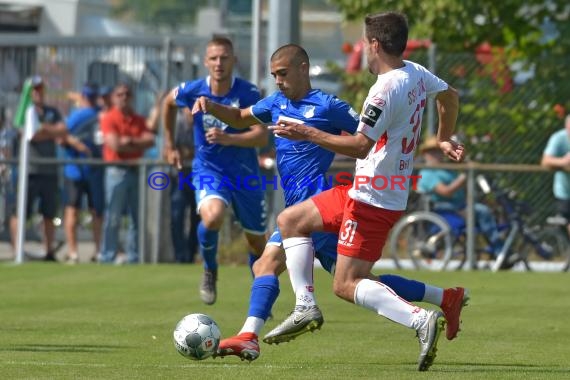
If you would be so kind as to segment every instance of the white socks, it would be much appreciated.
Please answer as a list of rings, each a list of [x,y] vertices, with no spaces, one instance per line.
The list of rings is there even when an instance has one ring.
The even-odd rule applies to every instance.
[[[258,336],[260,335],[260,332],[263,327],[265,323],[265,321],[261,318],[258,317],[248,316],[242,328],[239,332],[238,335],[245,332],[254,333]]]
[[[427,311],[404,300],[395,294],[392,289],[379,282],[374,281],[367,279],[363,279],[357,285],[355,290],[354,299],[355,304],[359,305],[374,311],[378,314],[409,328],[413,328],[417,330],[425,320],[427,316]]]
[[[286,252],[286,262],[292,286],[296,296],[296,305],[312,306],[316,304],[314,293],[313,266],[314,266],[314,251],[313,242],[310,237],[295,237],[282,240],[283,246]]]
[[[424,296],[422,300],[423,301],[434,305],[441,306],[443,299],[443,294],[444,290],[442,288],[431,286],[427,284],[425,284],[425,291]]]

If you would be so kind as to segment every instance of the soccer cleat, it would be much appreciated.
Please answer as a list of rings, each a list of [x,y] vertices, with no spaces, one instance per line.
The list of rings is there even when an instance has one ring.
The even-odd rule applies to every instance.
[[[444,290],[441,308],[447,321],[446,332],[446,336],[448,340],[454,339],[460,329],[460,316],[463,306],[466,306],[469,300],[468,290],[461,287],[457,287],[453,288],[449,288]]]
[[[200,287],[200,296],[202,301],[206,304],[211,305],[215,303],[217,294],[216,288],[217,274],[217,270],[213,270],[205,269],[204,272],[201,286]]]
[[[418,362],[418,371],[427,371],[428,369],[433,363],[435,359],[437,350],[437,343],[442,330],[444,329],[446,321],[445,321],[443,313],[439,311],[428,311],[427,318],[417,331],[417,336],[419,341],[420,351]]]
[[[316,305],[308,306],[297,305],[291,314],[280,324],[264,336],[263,342],[270,344],[276,343],[275,344],[287,342],[296,338],[296,337],[305,333],[320,329],[324,321],[321,311]]]
[[[253,361],[259,357],[260,351],[257,334],[252,333],[241,333],[240,335],[221,340],[216,357],[224,357],[230,355],[234,355],[239,357],[243,360]]]

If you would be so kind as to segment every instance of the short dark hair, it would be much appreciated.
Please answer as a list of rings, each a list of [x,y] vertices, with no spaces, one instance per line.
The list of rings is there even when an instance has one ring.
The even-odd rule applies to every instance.
[[[385,12],[366,16],[365,21],[365,35],[368,41],[375,39],[379,42],[385,52],[390,55],[397,56],[401,56],[405,50],[408,38],[408,25],[407,18],[404,14],[397,12]]]
[[[228,48],[233,54],[234,51],[233,44],[231,40],[228,37],[219,35],[214,35],[211,40],[207,43],[207,47],[212,46],[224,46]]]
[[[300,63],[305,62],[310,66],[309,56],[305,49],[299,45],[295,44],[289,44],[282,46],[275,51],[271,56],[270,61],[275,61],[273,60],[279,59],[285,56],[290,58],[291,62],[297,65],[302,64]]]

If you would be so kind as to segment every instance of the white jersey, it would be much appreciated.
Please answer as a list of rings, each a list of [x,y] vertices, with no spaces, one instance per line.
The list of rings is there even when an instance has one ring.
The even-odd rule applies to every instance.
[[[360,117],[360,122],[357,130],[376,142],[365,159],[357,160],[353,185],[349,192],[349,197],[373,206],[390,210],[405,210],[410,188],[410,177],[412,172],[415,148],[419,143],[423,111],[427,104],[427,98],[447,89],[449,85],[420,65],[409,61],[404,61],[405,66],[378,76],[376,83],[372,86],[366,99]]]

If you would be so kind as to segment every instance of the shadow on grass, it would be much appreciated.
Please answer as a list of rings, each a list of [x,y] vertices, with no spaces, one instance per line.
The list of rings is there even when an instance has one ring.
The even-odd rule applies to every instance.
[[[20,345],[16,345],[8,347],[0,347],[0,351],[34,352],[88,352],[97,353],[116,351],[130,348],[129,346],[107,345],[74,345],[70,344],[66,345],[62,344],[24,344]]]

